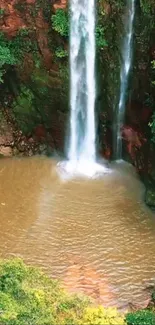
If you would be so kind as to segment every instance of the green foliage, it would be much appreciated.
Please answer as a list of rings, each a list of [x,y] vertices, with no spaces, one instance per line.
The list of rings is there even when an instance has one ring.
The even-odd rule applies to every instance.
[[[39,270],[33,267],[28,267],[19,259],[12,259],[14,260],[0,261],[0,324],[3,325],[77,325],[98,325],[125,325],[126,323],[123,317],[114,308],[92,307],[91,308],[89,300],[83,297],[78,297],[77,295],[71,296],[69,295],[62,289],[57,281],[51,279],[45,275]]]
[[[56,49],[55,54],[57,58],[64,58],[68,57],[68,51],[64,49],[61,47],[60,47]]]
[[[54,30],[62,36],[64,37],[68,37],[69,35],[69,16],[68,12],[67,12],[62,9],[57,9],[55,14],[51,16],[52,26],[53,30]]]
[[[140,0],[140,4],[142,11],[145,15],[149,15],[151,12],[151,6],[152,6],[150,1],[146,0]]]
[[[29,29],[25,28],[21,28],[14,39],[8,40],[3,33],[0,33],[0,83],[3,82],[3,76],[7,69],[10,65],[21,64],[23,57],[24,59],[25,53],[32,53],[35,58],[36,58],[36,53],[38,53],[38,49],[37,44],[34,40],[33,43],[29,37]]]
[[[81,325],[104,325],[125,325],[126,323],[124,319],[118,311],[114,308],[107,308],[107,309],[101,306],[95,308],[89,307],[85,310],[82,318],[80,322]]]
[[[132,313],[127,314],[126,317],[127,325],[154,325],[155,323],[155,313],[153,311],[147,310],[142,310]]]
[[[19,124],[19,126],[24,133],[28,133],[29,132],[33,129],[34,125],[34,116],[36,121],[37,118],[36,113],[36,111],[34,105],[34,98],[35,98],[33,93],[30,89],[25,87],[24,85],[23,87],[22,85],[20,94],[17,97],[13,103],[12,108],[18,124]]]
[[[24,36],[28,36],[29,34],[29,29],[27,28],[21,28],[18,33],[18,36],[22,36],[20,37]]]
[[[6,70],[5,71],[5,66],[8,65],[13,65],[17,63],[15,62],[17,62],[13,53],[12,54],[10,50],[4,43],[4,45],[0,43],[0,83],[3,82],[3,76]]]
[[[69,297],[59,285],[57,281],[50,279],[40,271],[34,268],[26,266],[21,260],[16,259],[4,262],[0,261],[0,323],[6,325],[41,325],[76,324],[85,307],[88,305],[88,301],[74,296]]]
[[[103,50],[106,45],[107,47],[107,43],[105,39],[104,31],[104,27],[100,26],[102,25],[97,25],[96,30],[96,45],[99,50]]]

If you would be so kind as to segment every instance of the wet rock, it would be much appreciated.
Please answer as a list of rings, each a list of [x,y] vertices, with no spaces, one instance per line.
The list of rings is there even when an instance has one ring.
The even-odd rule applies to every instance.
[[[0,1],[1,9],[4,9],[4,15],[3,20],[0,27],[2,32],[6,33],[10,36],[15,36],[18,30],[25,27],[25,25],[24,21],[21,17],[20,14],[16,8],[15,9],[16,0],[11,0],[5,1],[7,0],[2,0]]]
[[[148,305],[149,307],[151,301],[151,297],[149,298],[144,301],[140,303],[131,303],[133,302],[129,303],[130,310],[133,312],[144,309],[148,308]]]
[[[0,146],[0,155],[5,157],[9,157],[13,156],[13,151],[11,147],[7,146]]]

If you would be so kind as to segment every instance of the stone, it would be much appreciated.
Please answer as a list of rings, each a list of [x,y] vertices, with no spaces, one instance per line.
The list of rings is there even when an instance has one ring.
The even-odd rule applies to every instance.
[[[5,157],[11,157],[13,155],[13,151],[11,147],[7,146],[0,146],[0,155],[1,155]]]

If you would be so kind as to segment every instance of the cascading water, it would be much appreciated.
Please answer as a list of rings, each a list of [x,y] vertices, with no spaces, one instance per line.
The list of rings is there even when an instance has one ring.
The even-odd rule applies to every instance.
[[[95,118],[94,114],[95,94],[95,21],[95,9],[94,0],[71,0],[71,19],[70,42],[70,57],[71,79],[71,110],[70,129],[71,127],[70,143],[68,157],[70,161],[88,160],[94,163],[96,158],[95,147]]]
[[[115,158],[119,161],[122,157],[122,145],[121,128],[123,125],[125,112],[126,90],[127,90],[129,73],[131,67],[132,57],[132,46],[133,30],[133,26],[135,11],[135,0],[128,0],[127,7],[127,12],[125,18],[125,30],[124,43],[122,49],[122,65],[120,79],[121,84],[120,87],[120,96],[117,114],[116,123],[116,141],[114,150],[115,152]]]
[[[83,174],[90,177],[107,170],[106,168],[96,163],[96,145],[95,114],[94,110],[95,106],[95,0],[71,0],[70,9],[71,13],[70,34],[70,77],[71,75],[70,90],[71,95],[70,98],[71,113],[70,120],[70,138],[68,152],[68,162],[63,166],[68,173],[73,174]]]

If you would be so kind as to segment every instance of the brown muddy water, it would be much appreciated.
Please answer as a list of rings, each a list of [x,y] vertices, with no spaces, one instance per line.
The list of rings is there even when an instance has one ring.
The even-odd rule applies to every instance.
[[[64,181],[59,178],[56,169],[56,161],[46,158],[37,157],[24,159],[0,159],[0,257],[20,256],[28,263],[41,267],[52,276],[60,279],[68,290],[74,292],[82,292],[89,295],[106,306],[115,305],[121,308],[130,302],[145,303],[148,297],[148,292],[144,289],[155,282],[155,213],[150,211],[143,203],[144,188],[137,176],[132,166],[125,163],[111,165],[112,173],[103,175],[100,179],[93,180],[85,179],[79,179]]]

